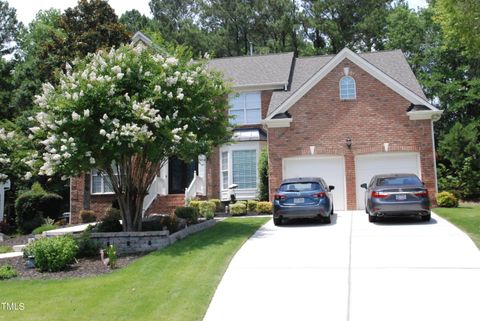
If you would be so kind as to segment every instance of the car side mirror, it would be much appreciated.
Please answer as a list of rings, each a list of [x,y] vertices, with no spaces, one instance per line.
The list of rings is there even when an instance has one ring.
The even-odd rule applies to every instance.
[[[329,185],[329,191],[334,190],[335,186],[331,185]]]
[[[368,184],[364,183],[359,186],[365,189],[367,189],[367,185]]]

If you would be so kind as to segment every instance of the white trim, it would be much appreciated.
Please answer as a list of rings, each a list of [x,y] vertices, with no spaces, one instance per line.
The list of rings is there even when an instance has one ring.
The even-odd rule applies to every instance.
[[[275,90],[286,90],[288,86],[288,83],[287,83],[279,82],[281,83],[277,83],[255,84],[250,84],[234,86],[231,87],[233,91],[240,92],[256,91]]]
[[[261,91],[246,91],[244,92],[239,92],[233,93],[228,96],[229,102],[229,106],[228,115],[232,117],[232,110],[241,111],[243,112],[243,120],[238,123],[231,123],[235,126],[252,125],[257,125],[261,123],[262,119],[262,102]],[[258,108],[247,108],[246,97],[248,95],[255,95],[255,98],[258,94],[259,102]],[[259,116],[258,121],[251,123],[247,122],[247,110],[258,110],[259,114],[257,115]],[[242,97],[243,105],[242,109],[235,109],[233,105],[232,100]],[[230,119],[233,120],[235,119]]]
[[[132,45],[136,45],[139,41],[143,42],[145,45],[150,46],[152,43],[151,39],[150,39],[140,31],[137,31],[131,39],[131,43]]]
[[[269,128],[279,128],[290,127],[291,123],[293,120],[293,118],[286,118],[270,119],[266,118],[268,119],[262,121],[262,124],[267,126]]]
[[[294,93],[270,114],[265,120],[270,120],[274,116],[279,113],[285,112],[318,83],[322,79],[327,75],[340,63],[345,59],[348,59],[362,69],[412,103],[425,106],[436,112],[438,109],[432,105],[427,101],[410,90],[389,76],[376,67],[347,48],[344,48],[323,67],[315,74]]]
[[[339,91],[339,96],[340,100],[345,101],[356,100],[357,96],[356,93],[357,89],[356,84],[356,80],[351,76],[347,74],[340,78],[339,83],[338,81]],[[354,94],[352,98],[342,98],[342,85],[341,87],[342,80],[346,79],[348,78],[352,79],[354,87]]]
[[[435,192],[438,193],[438,179],[437,175],[436,158],[436,154],[435,141],[434,136],[435,138],[434,129],[434,121],[432,118],[431,123],[432,140],[433,160],[434,171],[435,183]]]
[[[347,210],[347,187],[346,174],[345,157],[342,155],[308,155],[306,156],[300,156],[288,157],[282,158],[282,180],[285,179],[285,161],[294,160],[292,161],[299,160],[314,160],[333,159],[331,160],[337,159],[342,161],[343,167],[342,165],[343,175],[343,188],[344,188],[343,192],[344,196],[343,198],[344,210]],[[312,174],[313,177],[320,176]],[[327,184],[331,184],[331,182],[326,181]],[[337,186],[334,187],[338,188]]]
[[[114,191],[110,192],[104,192],[105,187],[105,183],[104,180],[106,176],[108,179],[108,176],[104,175],[99,176],[101,177],[102,177],[102,192],[93,192],[93,176],[95,176],[91,173],[93,173],[94,169],[90,170],[90,195],[112,195],[116,193]],[[98,176],[99,175],[95,175],[96,176]]]
[[[413,111],[407,112],[407,116],[408,115],[410,120],[423,120],[432,119],[430,120],[435,121],[439,120],[443,112],[443,110],[422,110],[420,111]]]

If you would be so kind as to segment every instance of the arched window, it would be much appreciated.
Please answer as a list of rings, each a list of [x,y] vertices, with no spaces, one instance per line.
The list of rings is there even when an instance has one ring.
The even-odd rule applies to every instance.
[[[352,100],[356,99],[356,85],[355,81],[352,77],[348,76],[343,76],[345,77],[342,77],[339,84],[340,90],[340,99],[343,100]]]

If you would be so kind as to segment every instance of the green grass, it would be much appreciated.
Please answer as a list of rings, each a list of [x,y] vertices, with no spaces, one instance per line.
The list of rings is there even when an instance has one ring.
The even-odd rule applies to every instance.
[[[457,226],[468,234],[475,243],[480,250],[480,205],[464,205],[457,208],[435,208],[434,212],[446,219]]]
[[[0,246],[0,254],[4,253],[13,252],[13,248],[10,246]]]
[[[25,304],[25,311],[10,311],[0,310],[0,320],[144,320],[187,321],[202,320],[212,296],[232,257],[242,245],[269,218],[255,218],[237,219],[233,218],[224,221],[205,231],[186,238],[163,250],[151,253],[125,268],[106,275],[81,279],[59,280],[10,280],[0,282],[1,301],[21,303]]]

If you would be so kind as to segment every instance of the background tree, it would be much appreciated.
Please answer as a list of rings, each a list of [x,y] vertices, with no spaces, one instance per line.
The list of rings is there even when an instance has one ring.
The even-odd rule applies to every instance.
[[[0,56],[12,53],[15,47],[15,42],[18,29],[21,27],[21,23],[19,23],[16,17],[16,9],[9,7],[8,2],[3,0],[0,0]]]
[[[43,94],[36,99],[39,110],[35,118],[36,126],[30,128],[42,150],[37,161],[40,173],[50,176],[57,172],[67,176],[74,176],[95,168],[110,178],[121,211],[124,231],[141,230],[142,207],[144,198],[156,174],[169,158],[174,155],[188,162],[199,155],[208,153],[213,146],[226,142],[229,138],[228,119],[226,112],[228,108],[227,97],[229,90],[224,86],[221,75],[207,71],[206,61],[192,61],[191,56],[177,52],[178,56],[164,56],[142,47],[121,46],[108,52],[101,50],[89,55],[73,67],[67,66],[67,72],[61,76],[59,84],[55,87],[47,83],[43,87]]]
[[[134,9],[123,13],[119,20],[120,23],[124,25],[126,29],[132,36],[138,31],[140,31],[144,33],[148,30],[154,29],[154,24],[152,20],[139,12],[138,10]]]
[[[259,158],[258,169],[259,167],[259,200],[262,201],[269,201],[269,177],[268,172],[269,174],[268,155],[268,150],[269,149],[265,148],[261,151]]]

